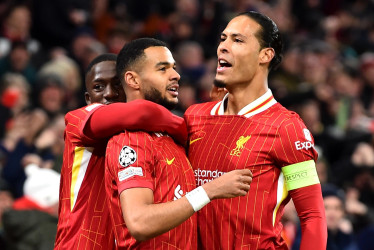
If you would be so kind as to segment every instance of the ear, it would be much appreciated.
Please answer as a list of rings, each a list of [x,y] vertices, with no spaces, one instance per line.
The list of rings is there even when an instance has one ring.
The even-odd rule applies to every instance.
[[[88,92],[85,92],[85,100],[87,105],[91,104],[90,96]]]
[[[127,71],[124,76],[125,84],[126,86],[124,87],[129,87],[135,90],[139,90],[140,89],[140,85],[139,76],[136,72],[132,71]]]
[[[261,64],[270,63],[273,58],[274,58],[275,52],[273,48],[263,48],[260,52],[259,59],[260,57],[260,62]]]

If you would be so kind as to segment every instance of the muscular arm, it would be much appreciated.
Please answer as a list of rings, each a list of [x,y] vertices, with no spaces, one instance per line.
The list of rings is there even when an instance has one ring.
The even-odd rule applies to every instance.
[[[153,204],[153,190],[146,188],[131,188],[123,191],[120,195],[121,208],[125,222],[132,236],[139,241],[143,241],[162,234],[176,227],[193,215],[194,211],[191,205],[185,196],[175,201],[158,204]],[[252,178],[251,170],[245,169],[243,170],[235,170],[225,174],[209,183],[204,184],[203,187],[211,200],[221,198],[229,198],[246,195],[249,189]]]
[[[184,145],[187,137],[187,131],[185,123],[183,119],[173,114],[164,107],[149,101],[143,100],[137,100],[127,103],[116,103],[104,106],[94,111],[83,129],[83,133],[90,138],[99,139],[108,138],[115,134],[120,132],[125,129],[130,130],[141,130],[159,132],[166,132],[180,143]]]
[[[302,236],[300,248],[302,250],[326,249],[327,235],[327,229],[325,217],[324,206],[322,197],[321,192],[321,188],[320,184],[313,185],[296,189],[289,192],[292,198],[300,220],[302,232]]]

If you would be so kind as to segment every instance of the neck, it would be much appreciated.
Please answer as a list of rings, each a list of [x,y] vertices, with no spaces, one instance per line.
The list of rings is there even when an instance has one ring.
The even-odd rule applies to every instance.
[[[128,102],[140,99],[145,99],[144,96],[145,95],[142,95],[140,91],[136,90],[131,90],[125,89],[126,98],[126,102]]]
[[[253,84],[253,82],[248,84],[239,86],[235,86],[227,88],[229,93],[227,100],[228,100],[226,105],[224,115],[234,115],[238,114],[240,110],[266,93],[268,89],[268,83],[266,77],[263,82],[256,82],[262,84]]]

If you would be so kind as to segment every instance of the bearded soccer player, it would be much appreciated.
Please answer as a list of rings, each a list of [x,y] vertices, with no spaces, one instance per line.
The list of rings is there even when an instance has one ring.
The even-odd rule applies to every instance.
[[[61,175],[58,228],[55,245],[55,249],[115,249],[113,232],[109,217],[109,212],[107,208],[104,181],[105,149],[109,135],[120,131],[126,128],[132,129],[141,128],[156,131],[167,131],[181,140],[186,137],[184,120],[173,115],[165,108],[152,102],[140,101],[129,103],[114,103],[125,101],[125,95],[119,79],[116,75],[116,62],[117,56],[113,54],[103,54],[94,59],[87,68],[85,81],[87,91],[85,95],[88,106],[69,112],[65,117],[66,128],[64,133],[65,145]],[[115,115],[119,112],[124,115],[121,119]]]
[[[195,182],[192,168],[185,154],[185,149],[181,146],[176,144],[166,133],[149,133],[141,131],[126,131],[111,138],[107,145],[106,158],[105,183],[107,195],[110,199],[108,206],[111,211],[111,217],[115,230],[115,236],[118,249],[197,249],[197,225],[194,213],[213,199],[222,198],[228,198],[245,195],[249,189],[251,180],[251,172],[247,169],[233,171],[220,178],[195,189]],[[128,101],[132,102],[139,99],[144,99],[158,103],[170,109],[178,103],[178,82],[181,76],[175,71],[176,65],[171,53],[164,42],[150,38],[141,38],[126,44],[118,55],[117,64],[117,73],[123,83]]]
[[[285,206],[292,197],[301,223],[302,231],[301,249],[326,249],[327,231],[321,189],[315,166],[317,156],[312,135],[297,114],[286,109],[274,99],[267,82],[269,71],[277,66],[281,60],[282,41],[276,25],[271,19],[257,12],[248,12],[240,14],[232,19],[221,34],[220,42],[217,49],[218,63],[215,82],[216,86],[226,88],[228,92],[223,100],[191,106],[185,113],[189,135],[189,158],[194,170],[197,184],[202,185],[227,172],[239,168],[247,168],[253,172],[253,180],[247,196],[230,199],[213,201],[198,212],[199,237],[199,248],[204,249],[289,249],[281,235],[282,225],[280,221]]]

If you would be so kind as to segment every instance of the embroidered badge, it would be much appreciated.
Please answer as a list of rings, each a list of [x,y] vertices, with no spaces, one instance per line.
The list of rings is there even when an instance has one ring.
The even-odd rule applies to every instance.
[[[119,181],[121,181],[125,180],[134,176],[143,176],[143,171],[141,167],[129,167],[119,172],[118,173],[118,177]]]
[[[128,146],[124,146],[121,150],[119,156],[119,164],[124,167],[127,167],[132,164],[136,162],[137,158],[137,156],[136,151],[132,148]]]
[[[242,151],[244,147],[244,144],[252,137],[250,136],[245,136],[247,137],[241,136],[240,136],[236,143],[236,148],[233,149],[230,153],[230,155],[236,156],[240,156]]]

